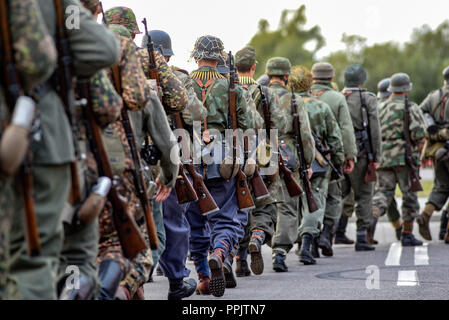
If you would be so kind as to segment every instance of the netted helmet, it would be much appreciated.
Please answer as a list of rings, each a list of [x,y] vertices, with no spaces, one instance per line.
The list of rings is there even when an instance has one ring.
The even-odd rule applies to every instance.
[[[222,42],[219,38],[209,35],[199,37],[195,43],[194,49],[191,54],[191,58],[199,59],[204,59],[220,61],[220,58],[225,61],[227,60],[227,56],[224,50],[224,46]]]
[[[289,77],[289,84],[294,88],[292,89],[296,92],[305,92],[309,90],[311,86],[313,81],[311,72],[306,67],[302,66],[295,66],[291,68],[291,73]]]

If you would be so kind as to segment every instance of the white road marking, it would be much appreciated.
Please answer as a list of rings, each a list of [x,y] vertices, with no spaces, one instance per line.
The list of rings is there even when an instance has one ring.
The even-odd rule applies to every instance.
[[[417,272],[416,270],[402,270],[398,271],[398,277],[397,286],[419,286],[419,282]]]
[[[426,243],[422,246],[419,246],[415,247],[415,265],[429,265],[428,247],[428,243]]]
[[[388,266],[399,266],[400,264],[400,260],[402,252],[402,247],[400,242],[394,242],[396,243],[392,243],[389,250],[388,255],[385,261],[385,265]]]

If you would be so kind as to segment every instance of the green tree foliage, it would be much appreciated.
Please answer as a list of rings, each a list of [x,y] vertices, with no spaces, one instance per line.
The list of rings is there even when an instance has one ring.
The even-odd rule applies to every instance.
[[[437,89],[442,85],[441,71],[449,64],[449,24],[449,20],[442,23],[434,31],[427,25],[414,29],[410,40],[402,45],[392,42],[377,44],[370,46],[366,45],[366,39],[356,35],[343,35],[342,42],[346,45],[346,49],[331,54],[325,59],[334,65],[337,75],[335,81],[343,88],[343,74],[346,67],[354,63],[361,63],[368,72],[368,80],[365,85],[369,90],[376,92],[378,82],[398,72],[405,72],[409,74],[414,85],[413,91],[410,93],[411,99],[418,103],[422,102],[430,91]]]
[[[278,30],[271,31],[268,21],[264,19],[259,21],[259,31],[254,35],[249,44],[254,47],[257,53],[257,59],[259,63],[256,76],[257,77],[265,72],[265,65],[269,58],[277,56],[287,57],[291,61],[292,65],[301,64],[313,64],[315,53],[325,45],[325,41],[318,26],[308,29],[304,27],[307,21],[305,13],[306,8],[303,4],[298,10],[284,10],[281,15]]]

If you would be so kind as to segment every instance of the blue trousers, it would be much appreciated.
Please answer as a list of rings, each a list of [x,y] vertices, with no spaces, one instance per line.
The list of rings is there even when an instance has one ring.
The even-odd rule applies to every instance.
[[[235,178],[228,182],[221,178],[217,178],[204,181],[207,187],[218,206],[220,210],[206,216],[201,214],[197,203],[191,203],[187,211],[186,217],[190,225],[191,236],[190,239],[190,250],[191,256],[195,262],[200,261],[207,258],[210,245],[214,248],[226,246],[226,256],[244,235],[244,228],[242,225],[242,217],[244,212],[239,212],[235,184]],[[247,214],[245,213],[245,219],[247,219]]]

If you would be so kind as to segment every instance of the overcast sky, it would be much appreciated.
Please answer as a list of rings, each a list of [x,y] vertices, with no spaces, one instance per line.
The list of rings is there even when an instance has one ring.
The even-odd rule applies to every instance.
[[[277,28],[282,9],[297,9],[302,4],[306,4],[307,27],[319,25],[326,40],[326,47],[319,52],[320,57],[342,48],[341,38],[343,33],[358,34],[367,38],[369,44],[385,42],[391,40],[399,42],[405,42],[410,38],[413,28],[426,24],[435,29],[440,23],[449,18],[449,0],[428,0],[424,1],[410,0],[341,0],[337,1],[325,0],[306,0],[302,1],[288,0],[219,0],[162,0],[153,1],[145,0],[102,0],[105,10],[115,6],[125,5],[133,9],[137,16],[139,27],[143,32],[142,18],[146,17],[148,21],[150,30],[155,29],[163,30],[169,33],[171,37],[175,54],[170,63],[190,71],[196,66],[191,62],[187,62],[196,39],[201,35],[210,34],[217,36],[223,40],[226,50],[236,52],[245,46],[257,31],[258,21],[263,18],[268,20],[272,29]],[[140,47],[141,37],[137,36],[136,42]]]

